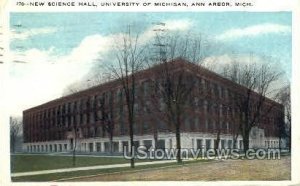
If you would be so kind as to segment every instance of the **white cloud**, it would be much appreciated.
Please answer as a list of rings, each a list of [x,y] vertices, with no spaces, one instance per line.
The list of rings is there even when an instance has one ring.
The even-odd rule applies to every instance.
[[[62,56],[56,56],[53,49],[46,50],[32,49],[23,52],[22,55],[12,52],[10,57],[14,60],[28,62],[26,63],[11,63],[10,72],[10,81],[8,85],[10,100],[11,100],[10,104],[9,113],[16,115],[20,115],[22,111],[29,108],[46,102],[59,97],[63,95],[63,90],[68,86],[83,79],[94,65],[97,59],[99,59],[109,53],[112,48],[114,43],[118,42],[124,35],[122,33],[114,35],[104,36],[98,34],[85,37],[77,47],[72,50],[69,54]],[[172,31],[188,29],[190,24],[188,21],[169,21],[165,27]],[[42,29],[29,32],[22,33],[22,36],[17,36],[21,39],[32,37],[33,35],[50,33],[56,30]],[[153,28],[149,28],[140,36],[141,40],[140,42],[148,42],[154,35]],[[170,27],[167,25],[172,24]]]
[[[244,64],[257,63],[263,63],[265,60],[261,57],[256,55],[246,54],[238,54],[240,55],[234,54],[236,55],[230,54],[224,54],[222,55],[210,56],[204,59],[201,63],[203,66],[217,73],[222,73],[224,67],[233,63],[238,63],[242,65]]]
[[[39,28],[31,29],[24,31],[18,31],[14,29],[11,32],[11,37],[12,39],[21,40],[25,40],[31,37],[38,35],[42,35],[49,34],[57,32],[57,29],[52,27],[47,27],[43,28]]]
[[[279,34],[284,33],[282,34],[290,33],[291,31],[291,27],[289,26],[277,24],[265,23],[267,24],[263,24],[251,26],[243,28],[229,29],[231,30],[226,31],[220,35],[215,38],[218,40],[227,40],[238,39],[244,37],[252,37],[257,36],[263,34],[271,34],[271,33],[275,34]]]
[[[52,50],[44,51],[36,49],[26,50],[21,57],[17,53],[12,53],[12,59],[26,62],[28,63],[12,63],[10,67],[10,81],[8,85],[11,100],[9,112],[12,114],[20,115],[23,110],[46,102],[53,99],[60,97],[64,88],[74,82],[81,80],[89,71],[92,67],[95,60],[99,55],[104,54],[110,49],[108,47],[111,37],[104,37],[100,35],[87,36],[76,48],[74,48],[68,55],[62,56],[58,56],[54,55]]]
[[[166,24],[166,29],[170,30],[171,31],[185,31],[191,28],[191,27],[193,23],[189,20],[183,19],[185,20],[169,20],[165,22]]]

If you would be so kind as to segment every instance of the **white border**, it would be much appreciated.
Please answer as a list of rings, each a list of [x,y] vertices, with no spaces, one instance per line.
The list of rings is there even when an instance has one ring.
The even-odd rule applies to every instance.
[[[0,138],[0,162],[0,185],[83,185],[96,185],[100,184],[111,185],[139,185],[143,184],[144,186],[151,185],[167,185],[171,184],[174,186],[185,184],[186,185],[267,185],[300,185],[300,178],[299,174],[300,170],[300,152],[298,148],[300,144],[300,125],[299,127],[300,116],[299,112],[300,106],[300,88],[299,84],[300,76],[300,37],[299,39],[300,29],[299,25],[300,21],[300,0],[245,0],[240,2],[251,2],[255,5],[251,7],[200,7],[194,8],[190,7],[186,8],[178,7],[147,7],[131,7],[128,11],[128,7],[110,8],[86,8],[74,7],[70,8],[62,7],[51,8],[47,7],[18,7],[14,5],[17,0],[6,0],[6,2],[2,0],[0,3],[1,6],[0,13],[4,28],[4,33],[8,34],[9,16],[9,12],[56,12],[60,11],[69,12],[88,12],[92,11],[115,12],[123,11],[128,12],[165,12],[169,11],[173,12],[194,11],[239,11],[262,12],[287,11],[292,11],[293,16],[292,33],[293,37],[292,44],[292,87],[291,91],[292,107],[292,170],[291,175],[292,181],[242,181],[196,182],[143,182],[84,182],[60,183],[43,182],[34,183],[30,182],[16,183],[11,183],[9,169],[10,165],[9,148],[9,139],[8,114],[5,110],[5,105],[9,104],[8,96],[9,92],[5,88],[5,84],[8,79],[7,68],[7,64],[0,64],[0,129],[1,133]],[[139,0],[134,1],[130,0],[125,2],[146,2]],[[238,2],[235,0],[221,1],[224,2]],[[6,43],[5,48],[8,48],[8,39],[6,39]],[[203,0],[200,2],[211,2],[211,0]],[[42,1],[46,2],[51,0],[35,0],[36,1]],[[148,0],[147,2],[157,2],[159,1]],[[96,0],[85,0],[88,1],[98,1]],[[26,2],[31,0],[22,0]],[[189,0],[183,0],[182,3]],[[169,0],[167,2],[175,2]],[[58,0],[52,0],[53,1],[60,1]],[[98,0],[99,2],[104,0]]]

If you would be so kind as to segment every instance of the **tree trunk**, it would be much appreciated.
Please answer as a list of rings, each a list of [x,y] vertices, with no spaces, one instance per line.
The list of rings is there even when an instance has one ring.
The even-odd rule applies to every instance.
[[[245,132],[243,138],[243,151],[246,152],[249,148],[249,132]]]
[[[113,153],[113,149],[114,151],[113,146],[113,135],[110,131],[110,153],[112,156]]]
[[[134,168],[135,167],[134,160],[134,155],[133,157],[135,149],[132,147],[134,147],[133,142],[133,120],[131,117],[130,122],[129,130],[130,136],[130,155],[131,159],[130,162],[131,168]]]
[[[282,146],[281,141],[282,139],[280,135],[279,140],[279,148],[278,146],[280,153],[281,151],[281,144]]]
[[[73,166],[76,166],[76,156],[75,149],[73,149],[72,162]],[[74,148],[74,147],[73,146],[73,148]]]
[[[217,153],[218,148],[220,140],[220,132],[222,131],[218,130],[217,135],[216,141],[215,144],[215,152]]]
[[[73,145],[72,149],[73,147],[72,159],[73,165],[75,168],[76,164],[76,154],[77,140],[77,131],[76,133],[77,129],[75,127],[74,132],[74,139],[72,140],[74,140],[72,145]]]
[[[237,142],[238,134],[237,134],[233,136],[233,149],[237,149]]]
[[[176,154],[177,163],[182,163],[181,154],[181,143],[180,128],[180,121],[178,116],[177,115],[176,128],[176,141],[177,155]]]
[[[156,150],[157,149],[158,137],[158,132],[156,128],[154,131],[154,149]]]

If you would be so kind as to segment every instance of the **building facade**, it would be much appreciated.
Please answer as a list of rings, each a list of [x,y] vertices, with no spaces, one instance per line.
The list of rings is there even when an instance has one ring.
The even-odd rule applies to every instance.
[[[110,134],[107,128],[107,121],[103,120],[104,114],[111,119],[113,139],[112,147],[114,152],[123,152],[125,146],[130,145],[129,132],[129,126],[127,120],[127,110],[122,83],[118,80],[114,80],[49,102],[23,111],[23,123],[24,139],[23,150],[29,152],[65,152],[72,151],[75,146],[77,151],[89,153],[95,152],[108,152],[110,148]],[[178,59],[172,62],[172,74],[178,69],[186,71],[192,76],[195,85],[187,103],[185,112],[182,119],[181,134],[181,148],[207,149],[215,147],[218,134],[220,140],[217,148],[244,148],[241,134],[234,138],[238,130],[239,111],[235,104],[235,99],[244,92],[245,88],[206,69],[181,59]],[[133,128],[135,146],[143,145],[148,148],[155,145],[159,148],[165,149],[176,148],[176,139],[173,125],[165,120],[163,103],[159,98],[153,101],[156,93],[154,84],[157,80],[156,72],[162,67],[158,65],[136,73],[136,101],[134,108],[136,117]],[[273,108],[268,111],[267,116],[262,119],[257,126],[253,127],[250,133],[250,148],[279,148],[278,123],[283,115],[283,106],[265,97],[265,104]]]

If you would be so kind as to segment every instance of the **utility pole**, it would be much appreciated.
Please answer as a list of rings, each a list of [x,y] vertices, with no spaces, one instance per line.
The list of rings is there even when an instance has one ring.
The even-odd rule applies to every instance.
[[[153,57],[154,62],[158,61],[159,62],[165,62],[167,61],[166,50],[167,45],[166,42],[166,37],[165,35],[167,30],[165,27],[166,24],[162,22],[155,22],[151,24],[153,24],[156,26],[153,30],[155,33],[155,41],[153,45],[154,47],[154,59]]]

